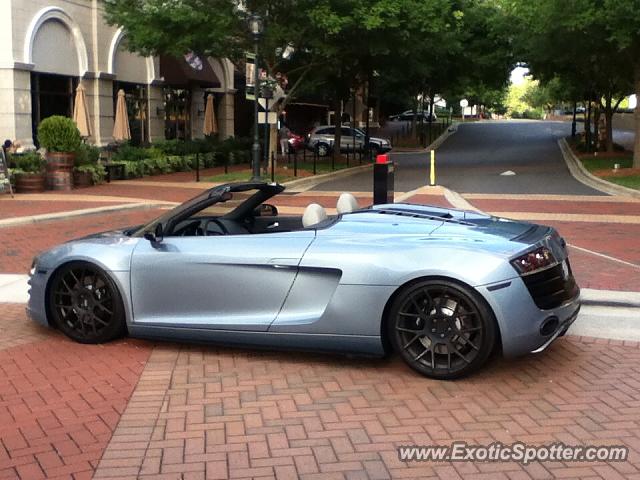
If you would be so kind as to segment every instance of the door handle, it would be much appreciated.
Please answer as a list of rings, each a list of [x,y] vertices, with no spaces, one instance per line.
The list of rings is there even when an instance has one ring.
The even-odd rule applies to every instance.
[[[270,229],[271,229],[279,227],[279,222],[274,222],[270,224],[265,228]]]
[[[272,267],[276,269],[284,270],[291,269],[295,269],[298,267],[291,265],[286,265],[276,264],[272,264]]]
[[[284,269],[297,268],[299,263],[299,259],[295,258],[273,258],[269,260],[268,264],[275,268]]]

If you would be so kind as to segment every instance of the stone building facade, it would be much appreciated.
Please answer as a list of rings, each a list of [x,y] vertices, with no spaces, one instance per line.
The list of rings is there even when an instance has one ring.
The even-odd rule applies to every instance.
[[[206,94],[214,93],[219,132],[222,138],[234,135],[234,110],[233,65],[226,59],[201,58],[188,52],[183,58],[157,57],[145,58],[126,51],[126,36],[122,30],[105,24],[100,0],[0,0],[0,17],[4,21],[0,32],[0,141],[11,139],[27,147],[37,143],[36,132],[39,121],[53,114],[72,115],[75,89],[80,82],[85,87],[92,132],[89,142],[102,146],[111,143],[117,90],[122,89],[126,92],[133,143],[154,141],[166,138],[196,138],[202,136]]]

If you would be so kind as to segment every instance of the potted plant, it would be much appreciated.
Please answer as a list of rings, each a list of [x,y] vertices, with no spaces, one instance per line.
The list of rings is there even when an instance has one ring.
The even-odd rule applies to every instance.
[[[46,186],[45,161],[38,152],[33,151],[18,155],[13,155],[12,162],[16,166],[10,170],[15,179],[16,192],[21,193],[32,193],[43,192]]]
[[[40,145],[46,149],[47,153],[47,182],[49,187],[56,190],[67,190],[72,188],[72,172],[74,165],[75,155],[81,144],[81,138],[79,130],[72,119],[62,116],[52,116],[43,120],[38,127],[38,138]]]
[[[82,143],[75,155],[75,164],[73,172],[74,186],[79,188],[88,187],[94,184],[101,183],[105,177],[105,170],[103,166],[99,164],[100,149],[97,147]]]

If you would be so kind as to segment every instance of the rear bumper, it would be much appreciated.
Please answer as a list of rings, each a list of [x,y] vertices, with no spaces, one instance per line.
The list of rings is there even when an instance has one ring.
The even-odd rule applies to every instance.
[[[564,335],[577,316],[580,309],[580,297],[579,293],[569,300],[553,309],[543,310],[537,307],[522,279],[518,277],[505,282],[478,287],[478,291],[483,295],[493,310],[499,327],[503,353],[505,357],[511,357],[544,351],[557,337]],[[550,323],[555,327],[544,331],[543,326]]]

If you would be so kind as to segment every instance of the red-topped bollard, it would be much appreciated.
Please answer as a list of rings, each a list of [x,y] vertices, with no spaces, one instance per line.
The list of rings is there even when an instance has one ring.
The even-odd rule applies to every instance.
[[[376,161],[374,165],[373,200],[373,204],[385,204],[394,202],[394,165],[387,154],[381,154],[376,157]]]

